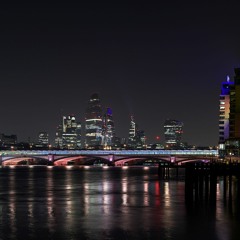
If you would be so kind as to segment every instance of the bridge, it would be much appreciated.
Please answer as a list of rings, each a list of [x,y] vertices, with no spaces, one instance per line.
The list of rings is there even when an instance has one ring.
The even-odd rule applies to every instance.
[[[53,165],[57,166],[74,165],[106,165],[119,166],[139,164],[156,164],[160,162],[170,162],[176,165],[181,165],[191,161],[200,162],[198,161],[206,162],[210,162],[218,159],[218,150],[26,150],[12,151],[0,151],[0,161],[2,166],[15,165]]]

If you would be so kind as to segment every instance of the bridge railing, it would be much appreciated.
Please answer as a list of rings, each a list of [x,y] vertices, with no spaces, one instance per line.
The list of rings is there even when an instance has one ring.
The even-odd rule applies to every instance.
[[[143,155],[149,156],[170,155],[196,155],[213,156],[217,156],[218,154],[218,150],[12,150],[14,151],[8,150],[10,151],[0,151],[0,156],[4,156],[25,155],[23,156],[32,155],[134,155]]]

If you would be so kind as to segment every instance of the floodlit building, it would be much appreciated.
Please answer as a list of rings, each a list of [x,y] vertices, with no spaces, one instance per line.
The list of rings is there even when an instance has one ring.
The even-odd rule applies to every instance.
[[[67,116],[63,116],[62,119],[62,124],[60,124],[57,128],[55,140],[55,147],[62,149],[77,149],[81,148],[81,125],[80,123],[76,121],[76,117],[73,115],[69,115]]]
[[[167,148],[178,148],[180,147],[181,139],[183,131],[183,122],[177,120],[167,119],[164,124],[164,128],[165,142]]]
[[[85,113],[85,147],[88,148],[97,148],[101,146],[102,144],[102,134],[103,130],[102,129],[103,125],[102,114],[102,109],[99,96],[95,92],[91,97],[88,103],[88,106]]]
[[[115,130],[113,118],[112,111],[110,108],[107,108],[105,113],[103,117],[103,126],[102,139],[102,143],[104,147],[112,147],[114,145],[115,137]]]
[[[222,83],[221,89],[221,93],[219,97],[219,144],[221,144],[225,142],[225,140],[229,138],[229,123],[230,105],[230,88],[234,83],[230,81],[230,77],[228,75],[226,81]]]
[[[60,148],[61,149],[63,145],[62,142],[62,134],[63,130],[62,128],[62,124],[61,124],[57,126],[55,138],[55,146],[56,148]]]
[[[48,145],[49,143],[49,136],[47,132],[40,132],[38,135],[38,143],[42,145]]]
[[[135,147],[136,143],[135,141],[135,137],[137,132],[137,126],[134,119],[134,118],[133,114],[130,119],[129,135],[128,138],[128,147],[132,148]]]
[[[129,133],[128,142],[128,147],[132,149],[142,149],[145,145],[146,144],[145,141],[146,139],[144,130],[139,130],[138,126],[135,121],[133,116],[131,116],[130,121]]]
[[[230,84],[230,94],[229,98],[230,102],[229,110],[230,108],[229,117],[229,135],[228,139],[225,139],[225,144],[219,144],[219,149],[224,151],[226,149],[225,155],[230,155],[239,156],[240,154],[239,150],[240,148],[240,68],[235,68],[234,70],[235,74],[234,78],[234,82]]]
[[[62,131],[62,144],[63,148],[70,149],[76,149],[77,147],[77,124],[76,119],[74,115],[70,115],[66,116],[63,116],[63,120],[62,125],[63,126]]]

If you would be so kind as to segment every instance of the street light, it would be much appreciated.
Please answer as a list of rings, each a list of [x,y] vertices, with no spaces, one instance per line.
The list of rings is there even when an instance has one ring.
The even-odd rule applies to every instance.
[[[231,163],[231,156],[234,154],[231,152],[229,153],[230,159],[229,163]]]

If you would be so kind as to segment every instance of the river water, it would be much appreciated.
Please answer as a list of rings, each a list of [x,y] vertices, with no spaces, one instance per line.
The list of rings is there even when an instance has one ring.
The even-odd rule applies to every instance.
[[[216,189],[216,203],[208,202],[206,198],[186,204],[185,197],[185,184],[183,180],[159,180],[156,167],[81,167],[77,168],[71,167],[55,167],[51,168],[43,167],[19,167],[11,168],[5,167],[0,169],[0,239],[106,239],[205,239],[217,240],[240,239],[240,192],[238,179],[233,179],[232,191],[230,195],[225,196],[223,192],[223,180],[218,179]]]

